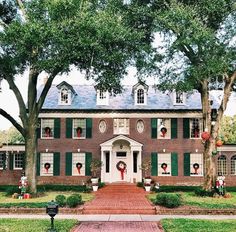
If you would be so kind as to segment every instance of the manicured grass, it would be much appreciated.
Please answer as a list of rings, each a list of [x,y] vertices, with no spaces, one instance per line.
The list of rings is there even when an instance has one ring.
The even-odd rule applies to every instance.
[[[26,232],[43,232],[47,231],[50,227],[50,220],[21,219],[0,219],[0,231],[3,232],[21,232],[19,231]],[[75,226],[78,221],[74,220],[55,220],[54,222],[55,230],[56,228],[58,232],[68,232]]]
[[[181,192],[181,194],[183,198],[183,205],[194,206],[201,207],[199,208],[217,209],[236,208],[236,194],[235,192],[231,192],[232,197],[230,198],[226,198],[220,197],[222,198],[203,197],[196,196],[193,192]],[[154,201],[156,197],[156,194],[149,194],[148,198],[152,201]]]
[[[234,220],[206,220],[186,219],[162,219],[161,222],[165,232],[216,232],[231,232],[236,231],[236,221]]]
[[[79,192],[67,192],[69,191],[63,192],[59,192],[49,191],[44,194],[46,195],[37,198],[23,199],[14,199],[10,197],[7,196],[6,197],[4,192],[0,192],[0,207],[21,207],[40,208],[45,207],[45,206],[49,201],[54,200],[57,195],[62,194],[66,196],[67,197],[75,193],[79,194],[77,193]],[[91,193],[79,193],[82,197],[82,201],[84,201],[84,202],[92,200],[94,197],[95,196]]]

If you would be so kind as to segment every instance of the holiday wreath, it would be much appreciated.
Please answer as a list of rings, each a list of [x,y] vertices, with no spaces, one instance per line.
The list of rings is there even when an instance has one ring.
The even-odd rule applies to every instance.
[[[117,167],[118,171],[120,171],[121,175],[121,180],[124,180],[124,173],[126,169],[126,165],[127,166],[125,162],[121,161],[119,161],[116,165],[116,169]]]

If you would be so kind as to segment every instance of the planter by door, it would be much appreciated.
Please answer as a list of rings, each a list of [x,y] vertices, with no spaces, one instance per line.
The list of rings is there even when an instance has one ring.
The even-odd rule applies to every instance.
[[[149,191],[148,192],[151,190],[151,186],[143,186],[145,187],[145,191]]]
[[[98,182],[98,178],[91,178],[92,185],[93,184],[97,184]]]
[[[151,184],[152,179],[150,178],[144,178],[144,184]]]
[[[93,187],[92,185],[93,191],[97,191],[98,190],[98,186],[96,185],[94,185]]]

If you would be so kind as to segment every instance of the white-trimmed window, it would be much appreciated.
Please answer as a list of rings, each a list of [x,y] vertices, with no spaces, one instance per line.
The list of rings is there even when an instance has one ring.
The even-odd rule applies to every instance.
[[[114,119],[113,123],[114,129],[114,134],[129,134],[129,119],[123,118],[116,118],[118,119]]]
[[[82,138],[82,139],[86,137],[86,119],[73,119],[73,138],[78,138],[78,139]]]
[[[53,153],[41,153],[40,160],[40,176],[53,176]]]
[[[203,154],[199,153],[191,153],[190,156],[190,176],[203,176]]]
[[[64,87],[60,89],[59,100],[59,104],[62,105],[70,105],[71,103],[71,92],[68,88]]]
[[[158,119],[157,122],[158,125],[157,126],[158,134],[157,132],[158,139],[170,139],[171,137],[171,120],[169,119]]]
[[[2,170],[4,167],[5,158],[5,154],[4,153],[0,153],[0,169]]]
[[[85,176],[85,153],[73,153],[72,156],[72,175],[75,176]]]
[[[107,91],[97,90],[97,105],[108,105],[109,101],[109,92]]]
[[[231,157],[231,175],[236,175],[236,155],[235,155]]]
[[[217,171],[218,175],[226,175],[227,173],[227,159],[225,155],[222,155],[218,157],[217,164]]]
[[[190,138],[200,138],[201,136],[203,126],[202,119],[198,118],[194,118],[190,119]]]
[[[138,105],[146,105],[147,103],[147,90],[142,86],[139,87],[139,88],[135,90],[135,104]]]
[[[177,91],[173,92],[173,104],[176,105],[185,105],[186,103],[186,93],[180,91],[176,92]]]
[[[54,119],[41,119],[41,138],[45,138],[49,139],[50,138],[54,138]]]
[[[169,153],[162,153],[158,154],[158,176],[171,176],[171,154]]]
[[[23,168],[24,156],[23,158],[24,154],[22,153],[15,153],[14,156],[14,169],[19,170],[21,170]]]

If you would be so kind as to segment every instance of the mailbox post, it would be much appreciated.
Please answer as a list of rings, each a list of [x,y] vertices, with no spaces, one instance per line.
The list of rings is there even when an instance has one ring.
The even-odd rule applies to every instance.
[[[50,232],[56,232],[56,229],[54,229],[54,218],[58,213],[58,204],[52,200],[50,203],[49,201],[46,207],[46,212],[51,218],[51,228],[47,231]]]

